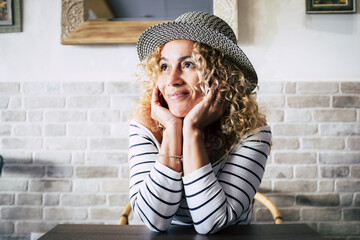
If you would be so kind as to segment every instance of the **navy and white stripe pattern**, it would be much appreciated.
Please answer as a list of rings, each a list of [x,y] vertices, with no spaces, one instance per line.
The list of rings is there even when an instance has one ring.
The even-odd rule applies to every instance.
[[[226,159],[205,166],[184,177],[179,173],[163,165],[157,161],[160,145],[148,129],[135,121],[131,121],[130,126],[129,156],[130,166],[130,200],[133,210],[148,227],[155,231],[166,231],[170,224],[193,224],[198,233],[206,234],[216,232],[229,225],[238,224],[246,224],[250,221],[251,203],[263,176],[271,141],[271,132],[268,126],[257,129],[240,140],[238,146],[232,150]]]

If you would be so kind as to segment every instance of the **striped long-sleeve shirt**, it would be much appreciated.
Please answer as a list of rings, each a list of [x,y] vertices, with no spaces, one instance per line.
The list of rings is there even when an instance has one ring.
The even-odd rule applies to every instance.
[[[151,229],[155,231],[166,231],[170,224],[193,224],[198,233],[206,234],[216,232],[229,225],[236,224],[247,224],[250,220],[251,202],[261,182],[263,176],[268,153],[270,149],[271,133],[269,126],[259,128],[243,137],[237,146],[224,158],[217,156],[218,160],[208,164],[186,176],[169,168],[157,161],[160,145],[151,132],[144,126],[132,120],[130,124],[129,152],[130,170],[130,201],[133,210],[142,221]]]

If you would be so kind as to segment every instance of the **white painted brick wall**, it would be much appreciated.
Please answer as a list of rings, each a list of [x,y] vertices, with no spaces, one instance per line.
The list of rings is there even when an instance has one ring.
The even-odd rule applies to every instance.
[[[97,223],[116,224],[123,208],[128,201],[128,183],[129,173],[127,156],[128,134],[128,115],[139,90],[137,85],[126,82],[14,82],[2,82],[0,86],[0,152],[5,162],[0,179],[0,238],[29,239],[31,232],[44,232],[61,222],[78,223]],[[334,239],[358,239],[360,232],[360,82],[265,82],[260,84],[258,96],[260,104],[267,114],[273,133],[273,145],[260,191],[266,193],[278,206],[286,223],[304,222],[324,235]],[[253,214],[253,222],[271,222],[271,215],[256,202]],[[139,219],[131,219],[133,223],[139,223]]]

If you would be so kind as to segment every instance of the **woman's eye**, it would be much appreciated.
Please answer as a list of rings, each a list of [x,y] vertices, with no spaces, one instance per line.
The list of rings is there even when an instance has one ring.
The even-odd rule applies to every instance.
[[[193,62],[187,61],[185,62],[183,63],[185,64],[183,64],[185,68],[191,68],[195,67],[195,64]]]
[[[160,67],[161,71],[163,71],[167,70],[168,66],[165,64],[161,64]]]

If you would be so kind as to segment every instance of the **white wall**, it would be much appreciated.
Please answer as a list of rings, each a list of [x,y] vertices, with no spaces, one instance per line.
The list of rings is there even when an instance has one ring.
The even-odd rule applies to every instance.
[[[360,80],[360,14],[305,14],[305,0],[239,0],[240,14],[240,44],[251,57],[261,79],[266,80],[270,79],[279,80]]]
[[[305,0],[239,0],[240,16],[240,30],[239,44],[252,61],[257,71],[261,81],[275,80],[298,81],[360,81],[360,14],[339,14],[311,15],[305,14]],[[130,79],[138,62],[134,45],[100,46],[64,46],[60,44],[60,32],[61,0],[23,0],[23,33],[0,33],[0,81],[98,81],[126,81]]]
[[[126,80],[131,76],[138,61],[134,45],[98,46],[66,46],[60,44],[61,22],[61,0],[23,0],[23,33],[18,33],[0,34],[0,63],[1,81],[98,81],[96,80],[109,81]]]

